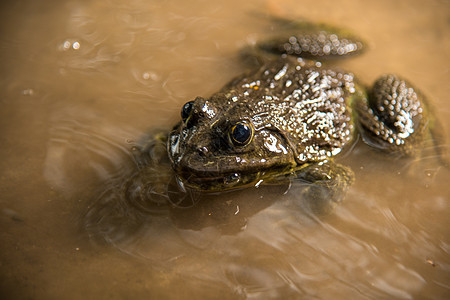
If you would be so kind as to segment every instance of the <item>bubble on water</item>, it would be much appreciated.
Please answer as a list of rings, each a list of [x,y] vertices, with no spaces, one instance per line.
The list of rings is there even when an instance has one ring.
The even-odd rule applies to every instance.
[[[148,80],[150,79],[154,81],[155,81],[159,80],[159,76],[155,73],[150,71],[146,72],[145,71],[142,75],[142,77],[144,80]]]
[[[64,50],[68,50],[70,48],[71,44],[69,41],[65,41],[63,44],[63,48]]]
[[[75,50],[79,50],[81,46],[80,42],[75,40],[66,39],[59,47],[58,46],[59,50],[66,51],[70,50],[71,48]]]
[[[33,89],[29,88],[27,89],[22,90],[22,94],[26,96],[33,96],[35,92]]]

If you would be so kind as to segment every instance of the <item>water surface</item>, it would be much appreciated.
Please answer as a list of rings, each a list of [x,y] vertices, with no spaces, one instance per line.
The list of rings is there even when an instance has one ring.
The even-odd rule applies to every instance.
[[[2,78],[0,82],[0,179],[0,294],[16,299],[144,298],[203,299],[277,298],[292,299],[444,299],[450,297],[449,170],[439,166],[432,154],[416,161],[394,159],[360,144],[340,161],[355,170],[356,180],[344,202],[332,215],[321,218],[309,213],[296,201],[294,190],[283,196],[285,189],[268,187],[207,198],[193,208],[173,209],[149,206],[145,202],[129,203],[118,196],[121,185],[134,171],[133,149],[150,132],[168,129],[178,121],[181,105],[197,96],[209,96],[247,68],[239,62],[237,53],[240,48],[274,32],[267,14],[334,24],[351,29],[367,40],[370,49],[363,55],[339,64],[352,71],[368,86],[381,74],[389,72],[403,75],[422,89],[432,100],[446,132],[450,132],[449,67],[450,5],[448,1],[391,0],[370,1],[233,1],[66,1],[25,1],[2,4],[1,16],[0,55]]]

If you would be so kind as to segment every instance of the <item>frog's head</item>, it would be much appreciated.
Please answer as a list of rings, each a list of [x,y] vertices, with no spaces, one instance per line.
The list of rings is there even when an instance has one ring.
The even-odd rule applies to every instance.
[[[288,173],[296,165],[292,148],[284,134],[269,122],[262,122],[265,118],[265,113],[260,111],[256,113],[251,101],[219,93],[208,99],[199,97],[183,106],[181,113],[182,120],[169,135],[168,146],[168,152],[175,172],[185,185],[195,189],[213,192],[243,187],[258,184],[263,180],[268,180],[279,174]]]

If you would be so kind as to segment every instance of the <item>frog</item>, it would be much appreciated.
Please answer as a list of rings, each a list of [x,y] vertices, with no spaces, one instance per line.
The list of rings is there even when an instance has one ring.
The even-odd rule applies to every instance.
[[[409,157],[414,156],[427,140],[433,140],[437,145],[442,139],[438,124],[435,120],[429,100],[407,80],[397,74],[386,74],[379,77],[372,86],[365,86],[351,73],[334,66],[339,59],[359,55],[367,50],[366,43],[349,31],[327,25],[290,22],[286,32],[253,45],[247,55],[254,58],[254,68],[233,79],[220,90],[209,97],[199,96],[186,102],[181,109],[181,119],[169,132],[152,139],[142,152],[147,153],[158,147],[161,154],[158,158],[140,164],[142,169],[153,178],[151,190],[155,191],[155,186],[164,186],[160,191],[152,194],[170,198],[181,193],[168,191],[174,187],[186,195],[187,191],[205,194],[219,193],[270,184],[275,185],[287,182],[304,185],[300,197],[307,200],[313,210],[328,211],[341,202],[355,178],[353,170],[334,161],[351,150],[357,141],[361,140],[371,147],[392,155]],[[154,167],[162,161],[168,166],[176,184],[168,188],[167,179]]]

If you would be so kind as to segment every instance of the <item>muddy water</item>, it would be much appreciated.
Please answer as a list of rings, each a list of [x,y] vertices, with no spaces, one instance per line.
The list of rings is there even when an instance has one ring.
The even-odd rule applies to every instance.
[[[123,201],[119,197],[120,185],[134,170],[133,148],[151,131],[169,129],[178,119],[181,105],[197,95],[208,96],[245,69],[235,56],[239,48],[266,35],[272,28],[265,14],[306,18],[351,28],[369,42],[370,50],[364,55],[342,63],[342,67],[354,71],[367,85],[385,71],[402,74],[415,83],[433,100],[446,131],[450,133],[449,65],[450,5],[448,1],[321,1],[159,1],[112,1],[24,1],[1,5],[0,57],[2,74],[0,82],[0,177],[0,292],[5,298],[60,299],[101,298],[120,299],[166,298],[227,299],[253,298],[318,299],[444,299],[450,297],[450,222],[449,217],[450,171],[439,166],[432,154],[416,161],[391,159],[360,144],[340,162],[350,165],[356,174],[356,181],[342,205],[330,216],[318,217],[305,211],[293,195],[295,191],[283,195],[283,188],[264,188],[212,197],[193,208],[173,209]]]

